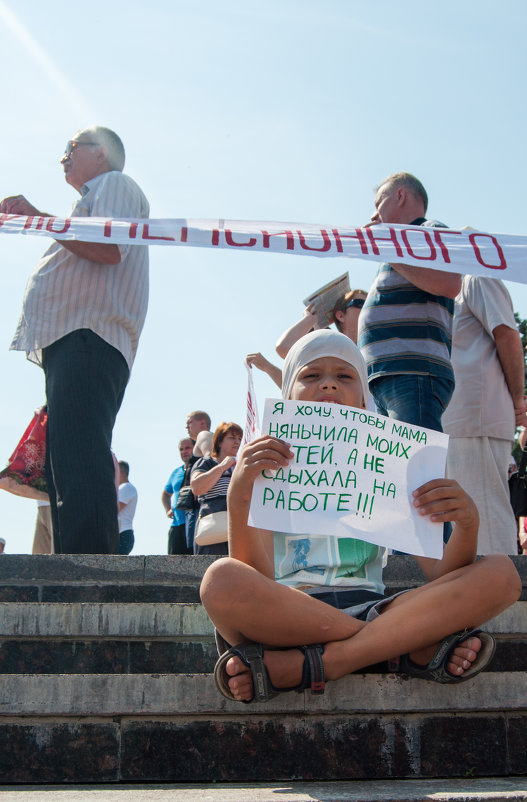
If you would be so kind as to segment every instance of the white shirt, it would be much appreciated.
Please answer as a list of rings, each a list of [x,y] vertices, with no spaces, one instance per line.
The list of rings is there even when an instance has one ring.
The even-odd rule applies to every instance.
[[[99,264],[77,256],[55,241],[42,256],[26,287],[22,312],[11,346],[11,350],[26,350],[29,359],[40,364],[41,350],[70,332],[85,328],[89,329],[121,352],[131,370],[146,314],[148,301],[148,248],[144,246],[119,246],[122,261],[116,265]],[[139,187],[131,178],[117,171],[110,171],[90,179],[82,188],[80,198],[74,205],[70,216],[114,218],[144,218],[149,216],[148,201]]]
[[[502,323],[517,331],[510,295],[501,280],[488,277],[464,276],[460,293],[456,296],[451,357],[455,376],[455,389],[451,400],[442,417],[443,430],[450,435],[460,437],[472,437],[483,436],[510,440],[514,440],[515,422],[514,407],[497,353],[493,330]]]
[[[135,487],[129,482],[125,482],[119,486],[118,497],[118,501],[126,505],[119,513],[118,517],[119,523],[119,532],[133,529],[133,520],[137,504],[138,495]]]

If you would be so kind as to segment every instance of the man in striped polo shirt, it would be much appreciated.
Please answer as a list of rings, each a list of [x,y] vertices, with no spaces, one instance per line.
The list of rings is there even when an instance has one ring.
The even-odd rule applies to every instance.
[[[367,365],[369,386],[379,413],[415,425],[441,431],[441,416],[449,401],[454,388],[454,377],[450,359],[454,299],[462,286],[459,274],[399,264],[382,264],[360,314],[358,344]],[[415,226],[443,226],[425,218],[428,202],[427,194],[421,182],[410,173],[394,173],[381,183],[376,192],[374,213],[371,218],[373,224],[405,224]]]
[[[113,426],[124,395],[146,314],[148,299],[148,252],[146,247],[58,240],[50,246],[41,258],[26,287],[22,313],[11,348],[26,351],[29,359],[42,366],[45,374],[48,415],[46,472],[53,524],[55,553],[117,553],[119,542],[114,465],[110,450]],[[132,179],[122,173],[125,159],[124,147],[119,137],[109,129],[98,126],[80,131],[68,142],[62,160],[66,181],[81,194],[72,211],[71,216],[114,218],[146,218],[149,213],[149,205],[142,191]],[[0,202],[0,211],[26,215],[43,215],[22,196],[12,196]]]

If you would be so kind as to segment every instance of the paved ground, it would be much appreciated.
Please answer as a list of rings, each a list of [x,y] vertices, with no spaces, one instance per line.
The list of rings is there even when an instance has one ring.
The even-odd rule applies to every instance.
[[[486,802],[510,800],[517,802],[527,802],[527,776],[460,780],[415,780],[290,783],[237,785],[233,784],[203,785],[128,785],[22,786],[0,786],[0,802],[100,802],[377,802],[464,802]]]

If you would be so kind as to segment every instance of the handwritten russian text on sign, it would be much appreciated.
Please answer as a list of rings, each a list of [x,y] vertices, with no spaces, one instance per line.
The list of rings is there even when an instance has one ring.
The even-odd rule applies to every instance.
[[[115,219],[74,217],[68,218],[0,214],[0,233],[25,234],[50,237],[60,240],[74,240],[134,245],[164,245],[201,247],[242,251],[255,251],[324,257],[347,257],[382,262],[400,263],[466,274],[493,276],[527,284],[527,236],[495,234],[471,230],[457,230],[406,225],[378,225],[366,228],[284,222],[247,221],[214,219]]]
[[[266,399],[262,432],[290,443],[294,457],[288,467],[272,472],[264,471],[254,484],[249,520],[250,525],[264,529],[302,534],[333,534],[338,537],[351,537],[417,555],[435,557],[442,556],[442,526],[420,516],[412,503],[411,492],[429,480],[444,476],[448,436],[428,429],[418,428],[368,411],[328,403],[309,404],[299,401],[282,401]]]

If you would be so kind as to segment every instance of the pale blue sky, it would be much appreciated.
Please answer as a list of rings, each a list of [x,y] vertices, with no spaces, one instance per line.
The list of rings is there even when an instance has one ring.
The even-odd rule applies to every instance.
[[[0,196],[22,193],[42,210],[66,215],[77,195],[64,181],[59,161],[67,139],[79,128],[95,123],[111,126],[122,136],[127,152],[126,171],[139,182],[149,198],[153,217],[213,217],[361,225],[370,217],[375,185],[394,170],[409,170],[422,178],[430,197],[429,214],[454,227],[469,225],[493,232],[525,233],[525,113],[527,5],[523,0],[444,2],[435,7],[411,1],[283,0],[184,3],[177,0],[92,0],[81,3],[0,0],[0,48],[3,64]],[[159,500],[165,482],[178,460],[177,445],[190,409],[207,408],[215,423],[232,419],[243,425],[246,387],[245,354],[257,349],[273,359],[276,336],[302,313],[301,298],[348,268],[351,285],[369,288],[376,266],[366,262],[151,247],[151,295],[149,312],[132,377],[114,433],[114,451],[131,464],[131,481],[139,488],[135,553],[165,553],[168,523]],[[34,411],[44,400],[42,371],[8,349],[20,310],[25,283],[46,243],[39,239],[0,236],[4,283],[0,301],[0,366],[3,394],[0,428],[0,463],[5,462]],[[30,552],[35,514],[35,503],[0,492],[0,531],[10,552]],[[527,285],[509,284],[516,311],[527,318]],[[261,408],[265,397],[276,394],[268,377],[254,375]]]

